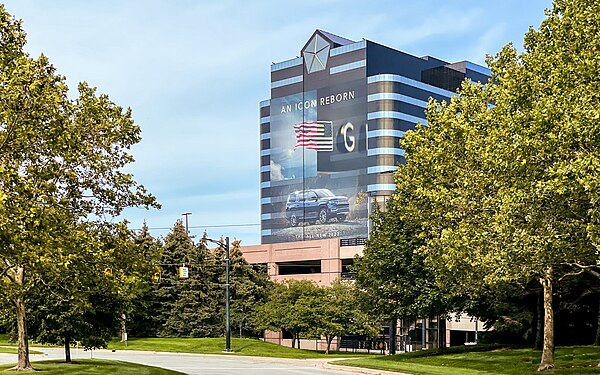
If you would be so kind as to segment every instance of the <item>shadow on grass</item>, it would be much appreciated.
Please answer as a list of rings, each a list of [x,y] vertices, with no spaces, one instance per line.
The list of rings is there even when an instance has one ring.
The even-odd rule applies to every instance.
[[[356,359],[331,362],[334,364],[338,364],[384,370],[408,372],[412,374],[434,375],[477,374],[503,374],[510,375],[535,374],[541,357],[541,352],[522,348],[508,348],[491,345],[479,345],[475,346],[450,348],[446,353],[431,351],[414,352],[379,358]],[[547,373],[556,374],[600,374],[600,368],[596,367],[600,359],[600,347],[580,346],[578,347],[560,347],[555,350],[555,369]]]
[[[67,363],[57,360],[36,362],[32,363],[36,373],[55,375],[71,374],[76,375],[101,375],[105,374],[134,375],[180,375],[180,372],[154,367],[125,362],[108,360],[88,359],[79,359],[71,363]],[[0,371],[7,373],[15,373],[9,369],[15,365],[1,365]]]

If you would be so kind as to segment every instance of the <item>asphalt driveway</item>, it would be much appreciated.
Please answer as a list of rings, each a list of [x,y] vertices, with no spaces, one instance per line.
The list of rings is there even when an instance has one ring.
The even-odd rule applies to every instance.
[[[235,375],[258,372],[262,375],[301,374],[314,375],[338,375],[362,373],[371,374],[383,374],[387,372],[362,369],[342,368],[334,368],[326,363],[330,359],[292,359],[253,357],[229,355],[211,355],[180,353],[161,353],[145,351],[114,351],[104,350],[86,351],[79,349],[72,349],[71,355],[73,359],[80,358],[98,358],[124,361],[160,367],[174,370],[193,375]],[[60,348],[32,348],[45,353],[41,355],[30,355],[31,362],[64,358],[64,350]],[[0,364],[15,363],[17,358],[16,354],[0,354]]]

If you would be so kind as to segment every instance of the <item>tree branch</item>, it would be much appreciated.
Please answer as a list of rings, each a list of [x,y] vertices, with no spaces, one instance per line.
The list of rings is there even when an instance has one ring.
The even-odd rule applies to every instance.
[[[584,272],[587,272],[596,277],[600,279],[600,271],[597,271],[600,267],[599,265],[583,265],[576,263],[569,263],[566,265],[581,269],[577,272],[567,273],[560,278],[559,281],[568,276],[573,276],[578,275]]]
[[[9,261],[5,258],[3,260],[7,267],[4,269],[0,275],[0,276],[4,276],[8,277],[10,281],[14,283],[16,281],[15,277],[8,272],[10,270],[14,268],[14,265],[11,265]]]

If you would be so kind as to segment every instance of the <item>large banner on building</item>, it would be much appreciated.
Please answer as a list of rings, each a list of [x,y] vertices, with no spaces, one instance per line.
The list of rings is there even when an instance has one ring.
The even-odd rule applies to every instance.
[[[271,213],[270,224],[262,227],[269,230],[270,236],[267,242],[281,242],[339,237],[343,238],[366,237],[368,228],[366,181],[367,159],[366,145],[367,125],[367,94],[364,79],[325,88],[272,99],[270,111],[270,198],[275,212]]]

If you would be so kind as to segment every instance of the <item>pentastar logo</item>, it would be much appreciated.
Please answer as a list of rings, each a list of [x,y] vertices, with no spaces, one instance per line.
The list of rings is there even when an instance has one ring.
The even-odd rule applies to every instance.
[[[302,52],[307,71],[309,73],[325,70],[327,63],[331,46],[326,40],[316,33],[314,36],[306,47]]]

